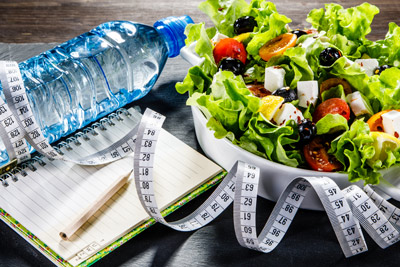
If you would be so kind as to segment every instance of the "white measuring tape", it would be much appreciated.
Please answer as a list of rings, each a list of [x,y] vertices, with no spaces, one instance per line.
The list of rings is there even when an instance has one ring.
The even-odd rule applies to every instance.
[[[283,238],[308,192],[313,188],[319,197],[326,212],[345,256],[349,257],[367,251],[367,246],[360,225],[361,224],[367,232],[380,247],[385,248],[399,241],[400,210],[395,207],[378,195],[368,186],[364,187],[365,192],[358,187],[354,185],[342,190],[329,177],[300,177],[293,180],[281,195],[261,232],[257,237],[256,224],[256,204],[260,172],[258,167],[239,161],[235,164],[221,183],[204,203],[190,215],[178,221],[168,222],[163,218],[157,205],[153,185],[153,165],[155,156],[157,140],[165,117],[158,113],[147,109],[144,114],[139,127],[134,156],[134,175],[137,191],[142,204],[149,215],[159,222],[176,230],[185,231],[191,231],[199,228],[209,223],[214,219],[233,202],[234,206],[234,228],[239,243],[245,247],[266,253],[270,252],[275,249]]]
[[[25,139],[39,152],[49,158],[70,161],[78,164],[91,165],[108,163],[134,152],[133,173],[139,198],[147,213],[157,221],[178,231],[190,231],[195,230],[209,223],[225,210],[233,201],[234,205],[234,225],[237,238],[241,246],[267,253],[275,249],[283,238],[308,192],[313,188],[319,197],[328,216],[345,256],[349,257],[367,251],[367,246],[361,230],[360,224],[380,247],[385,248],[397,242],[400,237],[400,210],[379,196],[368,185],[362,190],[354,185],[342,190],[328,177],[300,177],[293,180],[281,195],[264,227],[258,237],[256,229],[256,203],[260,173],[258,167],[239,161],[235,164],[221,183],[204,203],[189,216],[174,222],[167,222],[161,214],[156,202],[153,183],[153,166],[158,138],[165,116],[150,110],[146,110],[139,125],[130,131],[120,140],[108,147],[87,157],[76,159],[63,155],[48,143],[32,113],[25,90],[20,71],[16,62],[0,61],[0,77],[6,102],[0,97],[0,134],[11,159],[16,159],[19,163],[31,157]]]

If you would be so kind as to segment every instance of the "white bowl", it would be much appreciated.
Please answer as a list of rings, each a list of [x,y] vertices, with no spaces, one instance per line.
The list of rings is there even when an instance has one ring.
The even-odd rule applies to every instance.
[[[252,164],[260,168],[260,182],[258,194],[263,197],[272,201],[277,201],[280,195],[292,180],[300,176],[308,176],[319,177],[326,176],[334,180],[341,189],[345,188],[351,184],[348,180],[348,176],[345,174],[330,172],[321,172],[291,167],[277,163],[271,161],[251,153],[233,144],[228,139],[219,139],[215,138],[213,132],[206,127],[207,120],[198,108],[192,106],[192,111],[197,139],[205,154],[226,170],[230,170],[234,163],[239,160]],[[314,191],[308,193],[301,206],[301,208],[313,210],[323,210],[322,204]],[[364,182],[355,183],[362,187]]]

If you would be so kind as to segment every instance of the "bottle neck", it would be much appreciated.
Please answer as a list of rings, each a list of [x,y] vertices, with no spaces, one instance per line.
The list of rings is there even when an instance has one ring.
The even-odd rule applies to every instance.
[[[176,17],[172,16],[157,21],[154,25],[154,27],[158,32],[164,39],[168,48],[169,57],[174,57],[179,55],[181,48],[185,46],[186,35],[184,34],[186,26],[191,23],[194,23],[192,19],[188,16],[184,16]]]

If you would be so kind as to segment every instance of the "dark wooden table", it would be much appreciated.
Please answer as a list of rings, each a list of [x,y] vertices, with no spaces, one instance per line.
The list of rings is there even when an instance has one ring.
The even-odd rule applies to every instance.
[[[131,20],[151,24],[160,18],[172,15],[189,14],[196,22],[203,21],[210,22],[206,16],[197,9],[198,4],[203,1],[197,0],[154,0],[150,1],[138,0],[73,0],[69,1],[63,0],[52,1],[46,0],[39,1],[19,0],[1,0],[0,5],[0,42],[16,42],[21,43],[44,42],[63,42],[84,32],[103,22],[111,20]],[[292,27],[301,27],[307,25],[305,21],[308,12],[314,8],[321,8],[327,1],[319,0],[280,0],[275,3],[279,12],[285,14],[293,20]],[[368,2],[377,5],[382,12],[373,21],[371,39],[382,38],[387,31],[388,22],[393,21],[399,24],[400,18],[398,14],[400,10],[400,2],[395,0],[373,0]],[[366,1],[360,0],[350,1],[328,1],[338,3],[346,7],[357,5]]]
[[[229,207],[222,215],[209,225],[195,232],[182,233],[171,230],[161,225],[156,225],[145,231],[99,262],[94,266],[184,266],[188,265],[201,266],[257,266],[261,265],[282,266],[397,266],[400,259],[399,244],[384,250],[380,249],[370,238],[366,236],[369,252],[347,259],[343,255],[325,213],[305,210],[300,211],[282,242],[272,254],[262,254],[240,247],[235,238],[232,219],[232,207]],[[100,23],[111,20],[131,20],[151,24],[158,19],[171,15],[189,14],[196,22],[205,21],[210,25],[208,18],[198,10],[197,6],[201,1],[156,0],[148,1],[129,0],[111,1],[100,0],[44,1],[10,1],[2,0],[0,4],[0,43],[32,43],[27,45],[14,45],[0,44],[0,57],[21,60],[25,56],[47,49],[48,45],[34,43],[60,43],[89,30]],[[175,93],[174,84],[183,79],[189,66],[178,58],[170,60],[156,85],[149,95],[137,103],[143,107],[148,106],[167,115],[166,128],[191,146],[201,151],[195,137],[190,110],[185,104],[186,97]],[[3,223],[0,223],[0,266],[52,266],[49,261]],[[301,28],[307,25],[305,19],[311,8],[319,8],[323,6],[323,1],[281,0],[276,2],[278,11],[293,19],[292,28]],[[371,39],[382,38],[387,31],[388,22],[393,21],[400,24],[400,1],[394,0],[369,1],[377,5],[381,11],[374,21]],[[265,222],[274,205],[271,201],[259,199],[257,210],[257,222],[259,230]],[[174,213],[170,219],[179,218],[191,211],[205,200],[206,194]],[[357,5],[365,1],[335,1],[345,6]]]

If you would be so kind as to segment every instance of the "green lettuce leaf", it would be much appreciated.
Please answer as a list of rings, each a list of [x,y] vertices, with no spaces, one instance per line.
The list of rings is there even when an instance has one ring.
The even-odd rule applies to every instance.
[[[338,37],[341,35],[336,35],[329,39],[318,39],[311,45],[306,48],[306,56],[308,63],[314,74],[314,79],[317,80],[321,79],[326,79],[333,75],[346,75],[346,71],[350,74],[346,76],[353,76],[351,74],[362,75],[362,77],[359,76],[355,77],[364,80],[368,78],[358,64],[353,63],[346,58],[359,58],[363,50],[361,49],[357,49],[353,50],[345,44],[335,42],[335,41],[345,36]],[[347,57],[342,57],[338,60],[330,67],[326,67],[320,66],[319,61],[319,55],[324,49],[329,47],[336,48],[341,51]],[[366,82],[361,82],[362,86],[366,88]]]
[[[218,137],[225,136],[229,132],[231,137],[236,136],[241,136],[243,132],[247,129],[248,120],[258,111],[260,104],[260,99],[253,96],[246,86],[241,76],[235,76],[232,72],[226,71],[220,71],[215,74],[211,85],[209,94],[195,94],[188,99],[187,104],[198,106],[201,110],[206,109],[209,117],[212,117],[220,123],[210,122],[210,126],[215,132],[215,136]]]
[[[314,120],[312,119],[312,115],[313,113],[315,108],[314,105],[308,105],[308,107],[304,109],[304,108],[299,107],[302,109],[303,109],[303,116],[305,119],[309,119],[310,121]]]
[[[292,121],[287,122],[285,126],[279,127],[263,120],[259,115],[258,111],[261,104],[259,98],[253,96],[246,86],[241,76],[235,76],[232,72],[226,71],[220,71],[215,74],[208,94],[196,92],[188,99],[187,104],[199,107],[205,114],[208,119],[207,127],[214,131],[215,138],[227,138],[241,147],[251,152],[274,161],[291,166],[297,166],[304,163],[300,150],[295,145],[298,141],[299,136],[297,124]]]
[[[394,67],[393,68],[387,69],[381,73],[381,75],[372,77],[368,85],[368,90],[370,94],[370,98],[376,99],[380,104],[381,110],[394,109],[400,109],[400,70]]]
[[[379,40],[375,42],[371,42],[366,43],[367,54],[372,58],[377,58],[381,66],[385,64],[392,66],[400,67],[400,27],[396,23],[392,22],[389,25],[389,29],[386,35],[384,40]]]
[[[382,174],[378,171],[389,168],[396,164],[400,164],[400,149],[393,150],[388,147],[385,151],[386,156],[385,160],[375,159],[375,155],[377,152],[374,143],[374,139],[370,133],[369,125],[362,120],[356,120],[352,125],[349,130],[344,133],[333,141],[329,153],[333,153],[340,162],[345,166],[345,170],[349,175],[349,181],[354,182],[364,179],[365,184],[378,184]]]
[[[375,153],[375,149],[373,145],[373,139],[370,135],[370,130],[368,124],[361,120],[355,120],[351,126],[350,129],[334,140],[331,144],[331,148],[328,152],[333,154],[345,167],[345,171],[349,173],[349,181],[354,182],[364,179],[366,183],[373,184],[378,184],[381,174],[368,165],[367,161],[372,158]]]
[[[235,137],[233,133],[229,131],[227,131],[221,123],[215,117],[211,117],[208,121],[206,125],[208,128],[213,130],[214,132],[214,136],[218,139],[226,138],[231,141],[234,141],[234,137]]]
[[[294,47],[286,50],[283,55],[274,57],[270,59],[267,63],[266,67],[274,66],[278,65],[285,69],[286,73],[285,76],[285,80],[286,84],[290,86],[294,90],[297,86],[297,81],[308,81],[314,79],[314,74],[307,61],[306,56],[306,50],[301,47]]]
[[[246,83],[247,84],[256,82],[262,82],[264,81],[265,73],[265,67],[257,64],[253,64],[252,67],[249,63],[248,67],[243,76]]]
[[[265,21],[263,27],[261,27],[259,32],[255,33],[251,40],[248,44],[246,49],[249,55],[253,56],[256,59],[260,59],[258,54],[261,47],[270,40],[282,34],[287,32],[285,25],[291,22],[291,20],[285,16],[280,14],[274,11],[270,16],[265,18]]]
[[[317,39],[314,43],[306,48],[306,58],[309,66],[314,74],[314,80],[318,80],[320,75],[321,69],[319,62],[319,56],[320,54],[325,48],[330,47],[334,47],[333,45],[328,42],[322,42],[321,39]],[[314,37],[309,37],[312,38]]]
[[[347,119],[346,119],[342,116],[338,114],[328,114],[325,116],[316,123],[317,133],[317,135],[330,134],[332,134],[341,131],[347,131],[349,128]]]
[[[369,78],[357,63],[349,64],[345,58],[341,57],[328,69],[324,70],[322,75],[332,75],[336,77],[345,79],[351,86],[362,93],[367,97],[371,97],[371,94],[369,93],[368,86]]]
[[[199,8],[202,12],[208,15],[220,33],[224,34],[232,38],[235,34],[232,26],[236,19],[246,15],[248,13],[249,5],[245,0],[208,0],[200,3]]]
[[[325,11],[323,8],[311,10],[308,15],[306,21],[310,23],[311,23],[312,27],[316,28],[319,31],[323,31],[328,32],[330,29],[329,35],[333,35],[339,32],[339,30],[338,12],[343,9],[343,7],[337,4],[326,4],[325,7]]]
[[[245,16],[251,16],[255,18],[257,25],[251,35],[251,39],[247,45],[246,49],[249,55],[253,56],[254,58],[259,59],[258,52],[262,45],[279,35],[287,32],[286,25],[292,21],[285,16],[278,13],[274,4],[265,0],[252,0],[250,4],[243,0],[207,0],[199,5],[200,10],[210,17],[219,32],[228,36],[231,37],[235,36],[233,25],[238,18]]]
[[[365,36],[371,32],[371,28],[370,26],[375,15],[379,13],[379,9],[375,6],[368,3],[364,3],[355,7],[344,9],[341,5],[335,4],[326,4],[325,9],[315,9],[310,12],[306,20],[311,23],[313,27],[321,31],[326,31],[329,38],[337,34],[343,35],[349,40],[356,41],[360,41],[364,40]]]
[[[215,74],[217,70],[217,66],[214,60],[213,53],[213,46],[210,39],[209,34],[208,34],[203,22],[198,24],[188,24],[185,30],[185,34],[187,37],[185,41],[186,45],[188,46],[195,42],[196,42],[195,51],[200,57],[204,58],[204,62],[199,66],[195,66],[190,68],[187,75],[183,81],[176,84],[176,88],[177,92],[183,94],[187,92],[191,95],[196,92],[202,93],[208,89],[211,83],[213,74]]]
[[[346,96],[342,85],[338,84],[340,85],[331,88],[323,92],[322,91],[321,98],[322,102],[323,102],[328,99],[333,98],[340,98],[346,101]]]
[[[379,9],[375,6],[367,3],[364,3],[358,6],[346,9],[337,4],[326,4],[325,9],[315,9],[310,12],[308,16],[307,21],[311,23],[313,27],[321,31],[325,31],[328,39],[323,41],[330,43],[329,46],[337,48],[346,56],[350,59],[355,59],[360,58],[368,51],[364,43],[369,42],[365,37],[372,31],[370,26],[375,15],[379,13]]]
[[[265,120],[260,115],[250,120],[248,129],[240,139],[239,145],[243,148],[252,152],[256,150],[258,155],[265,157],[270,160],[284,164],[288,166],[296,167],[304,163],[300,150],[293,145],[298,142],[299,138],[297,124],[293,121],[289,121],[285,126],[279,127]]]
[[[277,12],[275,4],[271,2],[269,2],[265,0],[252,0],[250,4],[249,9],[246,15],[254,17],[257,22],[257,28],[254,32],[263,32],[267,31],[270,27],[269,18],[272,14]]]
[[[332,45],[338,49],[346,56],[351,60],[361,58],[363,55],[367,50],[365,46],[355,41],[349,40],[347,37],[340,34],[336,34],[330,37],[329,41]]]
[[[175,86],[176,89],[178,93],[183,94],[187,92],[191,95],[196,92],[197,92],[201,93],[207,90],[211,84],[212,80],[209,75],[204,72],[203,69],[197,66],[194,66],[189,69],[188,73],[184,79],[183,82],[178,82]]]
[[[217,66],[214,59],[213,54],[213,46],[210,38],[205,27],[204,23],[200,23],[198,24],[189,24],[185,29],[185,34],[187,37],[185,40],[186,47],[190,45],[194,42],[196,42],[195,48],[195,52],[201,57],[205,59],[201,66],[204,72],[212,76],[217,70]]]

